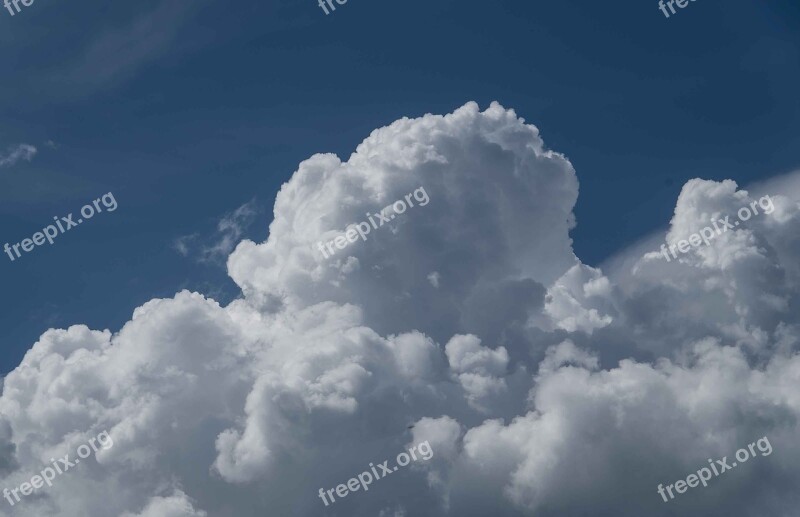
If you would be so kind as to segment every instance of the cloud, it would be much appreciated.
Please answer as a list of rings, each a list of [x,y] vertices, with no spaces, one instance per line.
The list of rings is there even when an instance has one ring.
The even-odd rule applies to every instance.
[[[555,328],[560,328],[570,332],[581,331],[591,333],[596,329],[608,326],[613,320],[612,314],[616,311],[611,301],[612,289],[610,282],[600,270],[580,264],[574,266],[560,278],[556,282],[549,290],[545,306],[545,311],[555,324]]]
[[[190,235],[180,236],[173,241],[173,247],[181,256],[188,257],[190,253],[190,246],[195,239],[197,238],[197,234],[192,234]]]
[[[452,371],[467,394],[467,398],[470,404],[477,409],[487,411],[487,403],[491,401],[492,396],[502,394],[506,389],[505,374],[509,360],[508,354],[505,348],[501,347],[494,349],[481,346],[481,340],[473,335],[457,335],[452,338],[444,348]]]
[[[4,381],[0,407],[0,473],[4,487],[16,487],[40,470],[48,461],[107,428],[115,444],[11,509],[14,515],[106,516],[291,514],[301,516],[447,515],[482,516],[674,515],[751,516],[792,514],[798,503],[800,398],[795,394],[800,365],[798,244],[800,208],[796,199],[774,191],[775,210],[667,264],[653,249],[626,249],[613,272],[586,266],[573,254],[570,236],[578,193],[578,178],[568,158],[546,147],[537,129],[495,102],[483,111],[471,102],[449,114],[400,120],[374,131],[345,162],[329,153],[306,159],[278,194],[266,242],[240,241],[229,255],[226,267],[244,295],[226,306],[188,290],[143,304],[117,333],[80,326],[46,331]],[[669,231],[677,235],[706,223],[706,218],[751,203],[754,195],[733,183],[692,180],[682,190]],[[387,223],[390,228],[326,260],[314,245],[422,185],[431,203]],[[777,454],[757,458],[666,504],[656,492],[658,484],[669,484],[767,435]],[[325,508],[316,493],[332,487],[427,439],[434,456]],[[220,254],[241,238],[242,216],[234,213],[218,226]]]
[[[148,503],[146,508],[140,513],[134,514],[126,512],[122,517],[203,517],[208,516],[206,512],[195,510],[185,494],[177,490],[174,496],[166,497],[154,497]]]
[[[51,72],[65,87],[61,90],[67,93],[88,93],[130,79],[143,67],[162,56],[166,51],[173,47],[182,27],[187,19],[194,11],[198,4],[192,3],[162,1],[153,9],[146,11],[127,23],[105,31],[81,50],[79,56],[58,69]]]
[[[30,161],[37,154],[37,149],[35,146],[27,144],[16,144],[18,145],[13,145],[8,148],[5,154],[0,154],[0,168],[13,166],[21,160]]]
[[[253,224],[259,212],[255,198],[231,212],[224,215],[218,223],[214,234],[203,238],[197,233],[178,237],[173,242],[173,248],[180,254],[185,257],[191,256],[199,262],[207,263],[212,262],[224,262],[233,250],[248,227]]]
[[[759,368],[751,368],[742,350],[723,346],[715,339],[697,341],[683,362],[664,360],[654,366],[626,359],[613,369],[601,370],[591,364],[570,365],[567,361],[550,360],[552,367],[540,375],[533,393],[536,410],[506,425],[492,420],[470,430],[464,438],[464,452],[457,470],[462,473],[459,484],[490,483],[502,486],[503,493],[521,507],[537,511],[537,515],[579,515],[587,512],[587,498],[592,501],[592,512],[601,515],[670,515],[670,506],[698,515],[758,515],[765,507],[776,508],[776,514],[788,514],[798,499],[787,487],[797,480],[797,469],[792,465],[800,451],[791,436],[797,432],[797,420],[787,416],[800,410],[792,392],[792,377],[798,373],[800,358],[781,355]],[[714,481],[699,494],[691,492],[666,505],[654,491],[658,483],[670,484],[707,465],[707,458],[733,457],[734,452],[766,434],[774,441],[780,441],[787,457],[779,462],[753,461]],[[549,349],[548,357],[567,356],[562,350],[567,343]],[[742,487],[747,487],[747,497],[741,496]],[[475,503],[465,496],[462,503]]]

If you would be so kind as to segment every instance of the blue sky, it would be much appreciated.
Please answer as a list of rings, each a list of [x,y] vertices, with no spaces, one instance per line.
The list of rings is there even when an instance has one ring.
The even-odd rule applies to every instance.
[[[221,263],[201,263],[174,252],[174,239],[191,233],[212,240],[218,219],[254,198],[263,213],[244,229],[248,238],[265,239],[274,195],[302,160],[317,152],[333,152],[345,159],[371,130],[404,116],[449,112],[471,99],[483,106],[496,99],[539,128],[548,146],[569,156],[581,181],[573,246],[584,262],[595,265],[635,239],[664,226],[682,184],[691,177],[735,179],[741,186],[768,175],[788,172],[800,164],[798,5],[791,1],[723,3],[701,0],[666,20],[653,2],[481,2],[459,1],[349,2],[327,17],[313,2],[199,2],[74,3],[39,0],[13,17],[0,12],[0,93],[0,148],[27,142],[39,150],[33,160],[0,169],[0,236],[4,242],[18,242],[47,225],[53,216],[75,212],[85,203],[111,190],[120,208],[13,262],[1,263],[3,372],[11,370],[44,329],[84,322],[95,328],[117,329],[142,302],[188,287],[229,300],[238,294]]]

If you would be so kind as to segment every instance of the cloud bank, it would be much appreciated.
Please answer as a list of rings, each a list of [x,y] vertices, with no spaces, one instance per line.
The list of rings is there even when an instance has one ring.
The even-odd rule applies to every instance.
[[[328,153],[306,159],[278,194],[266,242],[241,241],[226,261],[230,277],[242,288],[242,297],[226,306],[195,292],[144,303],[118,333],[80,326],[47,330],[5,380],[0,405],[0,473],[4,487],[14,487],[101,430],[108,430],[115,444],[14,506],[1,506],[7,515],[123,516],[234,515],[357,516],[479,516],[688,515],[729,516],[794,515],[800,478],[798,316],[800,210],[796,199],[770,191],[776,209],[667,264],[658,252],[630,253],[612,275],[581,263],[571,249],[579,180],[568,158],[546,147],[537,129],[495,102],[484,111],[471,102],[448,115],[399,120],[373,132],[346,161]],[[693,180],[685,185],[676,204],[669,235],[685,235],[758,199],[732,182]],[[421,186],[430,194],[430,204],[387,223],[389,228],[324,260],[314,244],[335,238],[347,226]],[[435,455],[427,462],[417,462],[373,487],[325,507],[316,493],[427,439]],[[767,435],[776,453],[744,465],[665,504],[656,490]]]

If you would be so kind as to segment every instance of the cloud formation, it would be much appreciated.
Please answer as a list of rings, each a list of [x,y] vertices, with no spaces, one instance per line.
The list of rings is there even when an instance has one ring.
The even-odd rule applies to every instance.
[[[5,487],[17,486],[55,455],[64,453],[106,428],[116,444],[16,507],[2,507],[9,515],[140,516],[202,515],[465,516],[693,515],[726,516],[790,515],[797,506],[800,457],[798,434],[800,359],[797,355],[800,211],[796,200],[773,191],[775,210],[669,263],[657,252],[632,252],[612,274],[582,264],[572,251],[573,208],[578,198],[578,178],[567,157],[546,148],[537,128],[496,103],[483,111],[471,102],[448,115],[399,120],[373,132],[345,162],[335,155],[316,155],[303,162],[277,195],[268,240],[240,242],[226,264],[244,296],[226,306],[195,292],[144,303],[118,333],[79,326],[47,330],[5,380],[0,401],[0,474]],[[733,183],[696,180],[686,183],[676,205],[669,235],[683,235],[758,198]],[[364,242],[326,260],[315,250],[315,243],[421,186],[431,195],[425,211],[410,211]],[[744,465],[709,486],[665,504],[655,490],[766,435],[778,454]],[[316,493],[426,439],[435,455],[326,509]]]

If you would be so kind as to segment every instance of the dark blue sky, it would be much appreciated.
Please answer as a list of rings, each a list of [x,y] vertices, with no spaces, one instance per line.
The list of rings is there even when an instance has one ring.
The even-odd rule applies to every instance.
[[[43,330],[79,323],[117,330],[143,302],[188,288],[229,300],[237,294],[222,264],[199,263],[176,252],[171,245],[180,235],[211,235],[220,217],[255,197],[263,212],[245,236],[264,240],[275,194],[301,161],[316,152],[335,152],[345,159],[369,132],[404,116],[446,113],[473,99],[484,108],[495,99],[538,126],[547,145],[571,158],[581,182],[574,250],[585,263],[595,265],[629,243],[667,224],[682,184],[689,178],[734,179],[742,185],[800,167],[800,7],[792,0],[757,2],[698,0],[666,20],[654,0],[604,2],[352,0],[326,17],[314,0],[288,1],[63,2],[38,0],[14,16],[0,10],[0,149],[23,142],[39,148],[33,160],[0,169],[0,244],[19,242],[59,217],[110,191],[120,204],[116,212],[102,215],[12,263],[5,255],[0,260],[2,373],[14,368]]]

